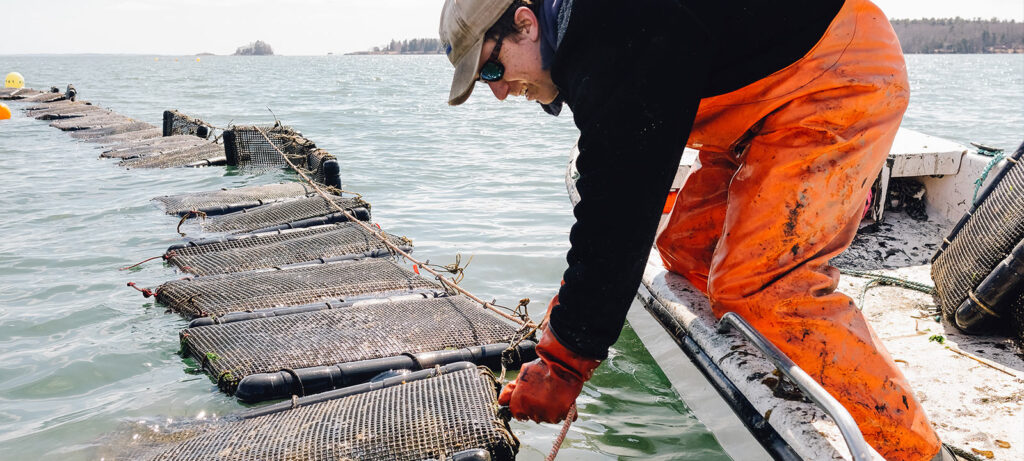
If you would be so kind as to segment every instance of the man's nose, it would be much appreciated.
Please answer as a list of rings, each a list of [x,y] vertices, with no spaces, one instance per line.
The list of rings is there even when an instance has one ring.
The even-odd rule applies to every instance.
[[[488,85],[494,95],[498,100],[502,100],[506,99],[509,93],[509,87],[507,83],[503,81],[498,81],[496,82],[488,82]]]

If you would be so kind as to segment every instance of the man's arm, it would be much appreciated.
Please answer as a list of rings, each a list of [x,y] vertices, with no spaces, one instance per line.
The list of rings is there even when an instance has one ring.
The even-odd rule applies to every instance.
[[[708,43],[702,28],[674,1],[654,1],[625,6],[620,2],[576,2],[568,30],[558,52],[552,75],[573,111],[581,135],[577,165],[580,176],[576,184],[581,198],[574,211],[577,221],[570,233],[571,248],[567,256],[569,264],[559,296],[561,305],[552,311],[550,330],[564,347],[587,358],[604,359],[611,344],[617,339],[643,273],[662,210],[694,118],[706,77],[700,66]]]

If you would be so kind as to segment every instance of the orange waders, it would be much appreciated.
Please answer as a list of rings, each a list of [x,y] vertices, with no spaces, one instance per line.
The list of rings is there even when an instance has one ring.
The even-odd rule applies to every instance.
[[[927,460],[938,452],[940,444],[910,386],[849,296],[835,292],[840,274],[828,261],[848,247],[855,235],[869,190],[886,158],[908,102],[909,87],[899,42],[884,14],[868,0],[848,0],[817,45],[799,61],[774,74],[734,92],[701,100],[688,146],[701,150],[698,161],[677,197],[672,215],[656,242],[666,266],[706,292],[717,317],[731,311],[739,313],[836,397],[851,413],[868,442],[888,460]]]

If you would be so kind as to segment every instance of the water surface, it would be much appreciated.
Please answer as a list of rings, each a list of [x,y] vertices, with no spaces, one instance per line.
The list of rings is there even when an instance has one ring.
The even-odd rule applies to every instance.
[[[578,134],[568,115],[554,119],[526,101],[495,102],[483,86],[463,107],[445,105],[451,65],[441,56],[231,57],[103,56],[0,56],[0,73],[18,70],[35,89],[74,83],[82,98],[156,125],[164,109],[177,109],[218,125],[271,121],[274,115],[341,159],[345,188],[361,192],[373,205],[374,217],[385,229],[414,239],[417,257],[447,265],[459,253],[473,258],[463,285],[474,293],[510,306],[528,296],[538,312],[559,286],[572,218],[563,179],[567,153]],[[153,196],[279,181],[284,173],[256,175],[219,168],[127,171],[98,158],[100,150],[19,114],[0,124],[0,395],[0,459],[93,460],[93,441],[125,421],[160,416],[174,419],[227,414],[243,407],[220,392],[205,375],[190,374],[177,352],[177,333],[187,322],[124,286],[130,280],[149,287],[182,275],[155,262],[128,273],[116,269],[161,253],[177,240],[174,218],[161,214],[149,201]],[[622,458],[704,460],[727,459],[709,432],[692,416],[628,326],[580,398],[580,413],[559,459],[609,459]],[[918,56],[908,56],[913,95],[904,126],[963,142],[976,141],[1012,150],[1024,137],[1024,55]],[[559,426],[513,423],[524,445],[520,459],[542,459]]]

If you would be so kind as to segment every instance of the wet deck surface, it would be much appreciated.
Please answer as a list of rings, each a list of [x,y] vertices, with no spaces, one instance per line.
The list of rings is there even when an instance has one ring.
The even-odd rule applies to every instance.
[[[1024,347],[1016,340],[1003,337],[965,336],[939,317],[937,300],[930,294],[895,286],[877,286],[868,278],[843,274],[837,290],[853,297],[912,385],[942,441],[982,456],[990,451],[995,460],[1024,460]],[[664,305],[748,399],[803,458],[814,460],[848,459],[848,452],[837,428],[824,412],[796,396],[780,393],[773,373],[776,368],[736,334],[719,334],[706,298],[681,277],[667,272],[654,252],[643,280],[652,297]],[[888,213],[883,224],[865,226],[849,250],[832,261],[839,268],[873,272],[932,286],[929,260],[950,226],[949,222],[915,221],[902,213]]]

